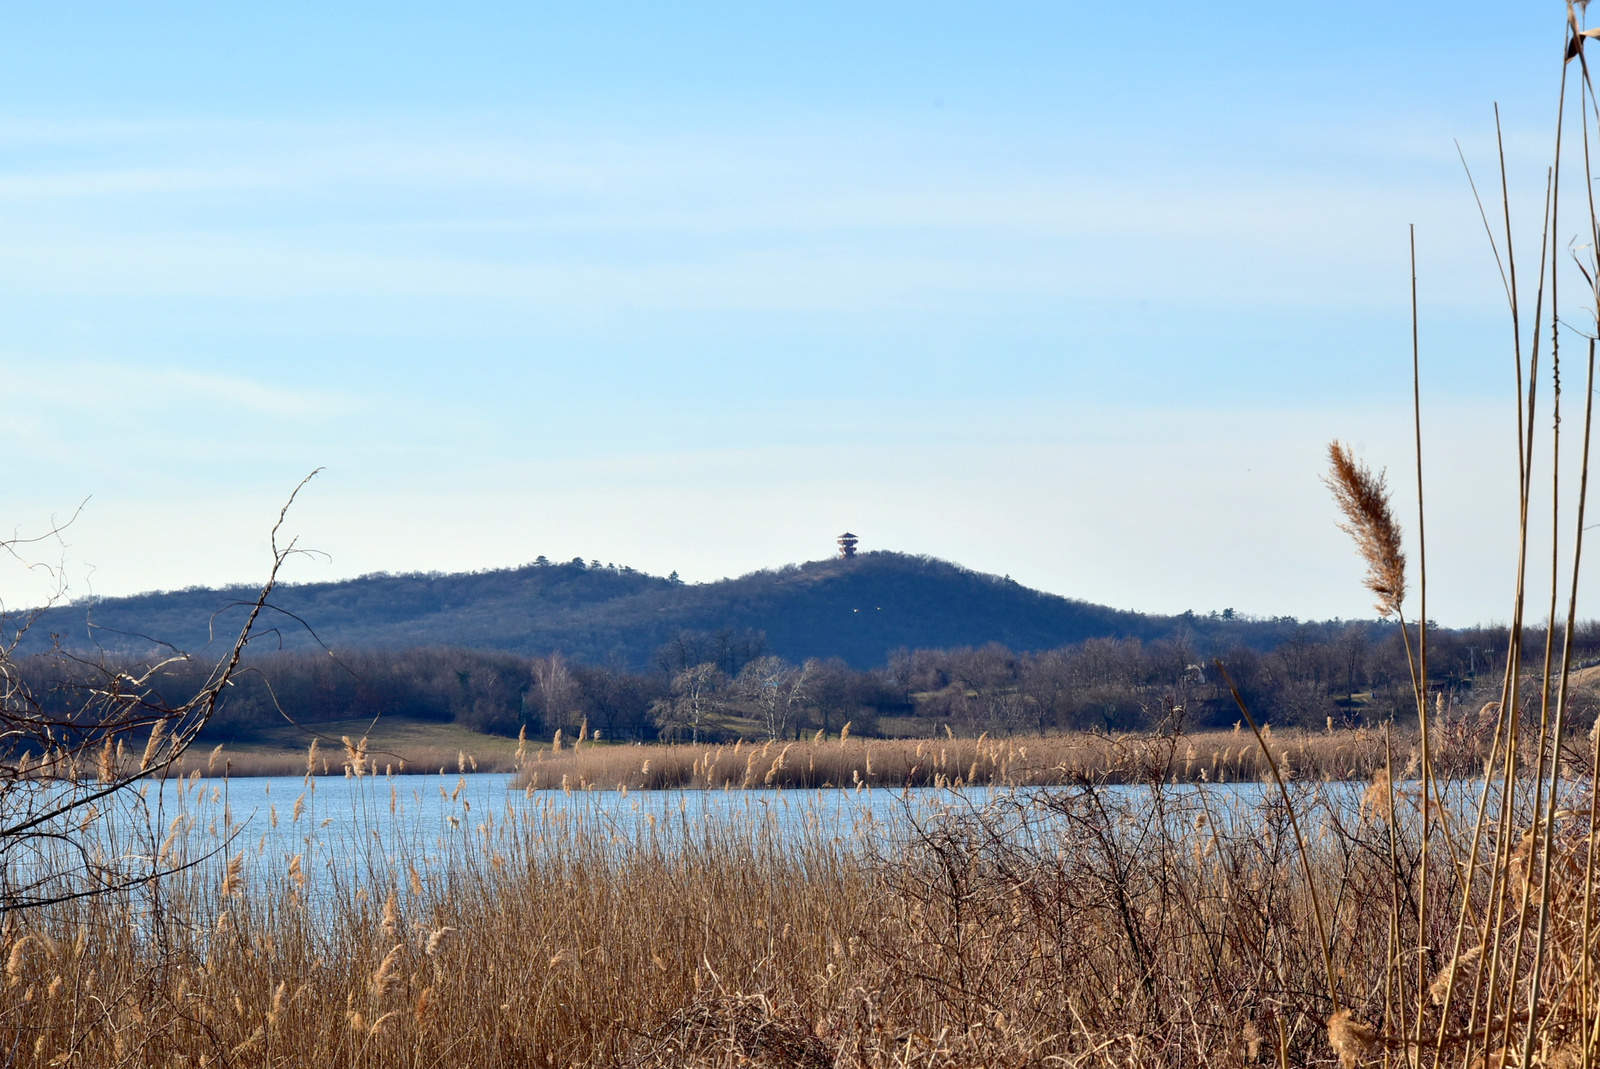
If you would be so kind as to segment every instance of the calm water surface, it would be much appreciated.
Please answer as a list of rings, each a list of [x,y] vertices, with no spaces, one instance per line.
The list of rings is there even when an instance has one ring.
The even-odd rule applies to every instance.
[[[506,773],[350,778],[268,777],[152,783],[144,796],[150,818],[121,826],[158,828],[157,839],[178,827],[192,857],[213,850],[245,854],[249,872],[279,871],[295,856],[316,888],[346,888],[379,873],[392,878],[407,865],[437,872],[524,849],[556,853],[570,845],[658,843],[668,850],[707,835],[726,833],[788,849],[809,840],[852,848],[894,841],[916,823],[979,809],[1010,791],[1002,788],[950,789],[601,791],[523,793]],[[1253,784],[1167,787],[1175,827],[1190,824],[1202,803],[1215,822],[1235,832],[1252,833],[1262,820],[1262,803],[1277,800],[1276,786]],[[1365,783],[1321,785],[1324,802],[1354,817]],[[1105,791],[1136,809],[1146,787],[1112,787]],[[1051,834],[1048,820],[1018,834]],[[1041,789],[1025,788],[1014,792],[1023,799]]]

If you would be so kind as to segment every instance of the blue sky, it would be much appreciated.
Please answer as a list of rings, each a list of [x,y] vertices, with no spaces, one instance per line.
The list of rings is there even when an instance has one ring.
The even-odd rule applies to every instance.
[[[1406,473],[1409,350],[1404,228],[1418,224],[1435,614],[1450,624],[1505,617],[1511,580],[1509,369],[1502,299],[1453,141],[1490,177],[1493,101],[1502,106],[1522,241],[1534,245],[1562,31],[1560,5],[1237,5],[1211,10],[1061,5],[271,5],[14,5],[0,49],[0,360],[13,458],[0,524],[28,533],[90,498],[63,551],[74,592],[117,593],[258,578],[277,505],[302,474],[323,465],[292,526],[332,560],[298,561],[290,578],[308,580],[387,570],[483,568],[579,555],[702,580],[824,555],[847,526],[869,547],[931,553],[1065,594],[1142,610],[1362,616],[1369,603],[1318,478],[1328,437],[1352,439],[1375,464]],[[42,578],[13,569],[0,583],[11,605],[38,599]]]

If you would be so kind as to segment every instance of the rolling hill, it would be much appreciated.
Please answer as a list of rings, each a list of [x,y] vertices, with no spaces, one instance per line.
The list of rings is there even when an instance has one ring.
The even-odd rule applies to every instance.
[[[998,642],[1019,651],[1052,648],[1098,636],[1155,639],[1183,630],[1215,633],[1216,638],[1266,647],[1281,638],[1294,621],[1225,621],[1212,618],[1150,616],[1061,597],[932,558],[881,551],[766,570],[715,582],[691,585],[625,568],[540,561],[523,567],[470,573],[378,574],[337,582],[290,584],[278,587],[265,621],[269,642],[307,649],[318,641],[342,648],[472,647],[531,655],[559,651],[576,660],[637,668],[648,666],[657,647],[683,631],[749,630],[764,633],[768,650],[794,660],[838,656],[859,669],[880,665],[895,647],[946,648]],[[241,622],[256,591],[240,586],[150,593],[54,607],[43,614],[28,641],[36,649],[53,633],[69,649],[103,648],[115,654],[146,654],[161,640],[190,652],[224,643]]]

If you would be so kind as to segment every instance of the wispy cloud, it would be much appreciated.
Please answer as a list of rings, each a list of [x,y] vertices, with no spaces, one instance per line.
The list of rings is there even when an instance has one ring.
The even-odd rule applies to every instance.
[[[36,413],[32,429],[42,430],[49,425],[49,413],[69,413],[78,421],[86,417],[139,421],[158,413],[165,418],[183,410],[200,419],[214,419],[241,412],[287,420],[319,420],[350,415],[363,407],[356,399],[330,392],[290,388],[253,378],[168,367],[141,368],[107,362],[45,361],[14,353],[0,356],[8,393],[21,411]]]
[[[102,144],[92,127],[76,150],[35,153],[0,167],[0,230],[10,253],[0,275],[12,291],[258,298],[381,295],[563,307],[628,302],[661,308],[846,309],[944,304],[953,297],[1131,298],[1158,287],[1171,300],[1316,306],[1391,303],[1395,294],[1371,272],[1373,253],[1420,210],[1431,242],[1443,243],[1441,293],[1481,300],[1478,272],[1458,270],[1475,235],[1453,218],[1471,211],[1463,186],[1453,198],[1432,179],[1383,178],[1381,170],[1336,180],[1307,169],[1261,173],[1249,163],[1149,159],[1149,149],[1105,133],[1029,155],[1040,130],[910,129],[886,137],[866,125],[813,123],[785,131],[501,130],[464,132],[425,127],[402,133],[381,126],[243,125],[213,130],[209,140],[179,128],[144,145]]]

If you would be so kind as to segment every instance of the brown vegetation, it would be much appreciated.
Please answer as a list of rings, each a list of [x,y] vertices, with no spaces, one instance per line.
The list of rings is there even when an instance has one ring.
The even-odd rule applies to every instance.
[[[1237,730],[1186,735],[1170,752],[1152,750],[1147,735],[1071,733],[1066,735],[884,740],[854,738],[722,745],[586,746],[539,752],[523,764],[516,784],[535,790],[655,790],[672,789],[1008,787],[1137,782],[1155,778],[1170,782],[1201,783],[1255,782],[1271,777],[1260,747],[1250,733]],[[1324,780],[1369,779],[1385,762],[1384,734],[1366,728],[1325,733],[1285,732],[1274,736],[1269,727],[1267,736],[1281,765],[1297,777]],[[1456,723],[1464,762],[1477,766],[1470,755],[1483,747],[1477,724]],[[1415,743],[1414,732],[1394,735],[1404,759]],[[1158,766],[1139,763],[1153,760],[1162,753]]]
[[[1469,1031],[1461,1004],[1444,1016],[1424,990],[1448,962],[1452,913],[1434,911],[1428,959],[1413,964],[1402,949],[1416,938],[1413,906],[1390,879],[1394,865],[1414,878],[1419,862],[1417,781],[1379,779],[1366,793],[1311,781],[1291,785],[1289,801],[1223,787],[1171,790],[1157,779],[1131,791],[1093,781],[1048,792],[1003,793],[980,807],[948,794],[942,806],[908,797],[897,819],[839,827],[813,799],[784,811],[737,807],[725,817],[657,819],[647,808],[624,820],[586,796],[516,795],[490,813],[455,802],[443,834],[365,827],[329,842],[299,810],[274,815],[296,830],[291,854],[234,835],[212,791],[186,791],[160,853],[173,862],[202,861],[158,883],[9,916],[0,932],[0,1026],[15,1065],[508,1066],[852,1066],[1241,1065],[1328,1062],[1323,1020],[1346,1013],[1333,1038],[1359,1062],[1376,1057],[1410,1026],[1391,1017],[1408,995],[1455,1034]],[[1581,977],[1582,881],[1557,887],[1547,952],[1553,1045],[1568,1042],[1580,1000],[1593,994]],[[1134,779],[1183,753],[1182,737],[1127,739],[1107,778]],[[1487,868],[1463,882],[1436,850],[1433,877],[1439,903],[1486,908]],[[1313,892],[1327,905],[1339,1004],[1331,1002],[1311,918]],[[1587,822],[1573,818],[1553,844],[1562,872],[1587,867]],[[1510,948],[1527,928],[1512,917],[1479,946]],[[1291,811],[1311,833],[1303,861],[1290,826]],[[393,796],[382,777],[367,791],[376,812]],[[1470,981],[1484,952],[1467,947],[1458,960]],[[1534,858],[1525,845],[1510,853],[1512,867]]]

